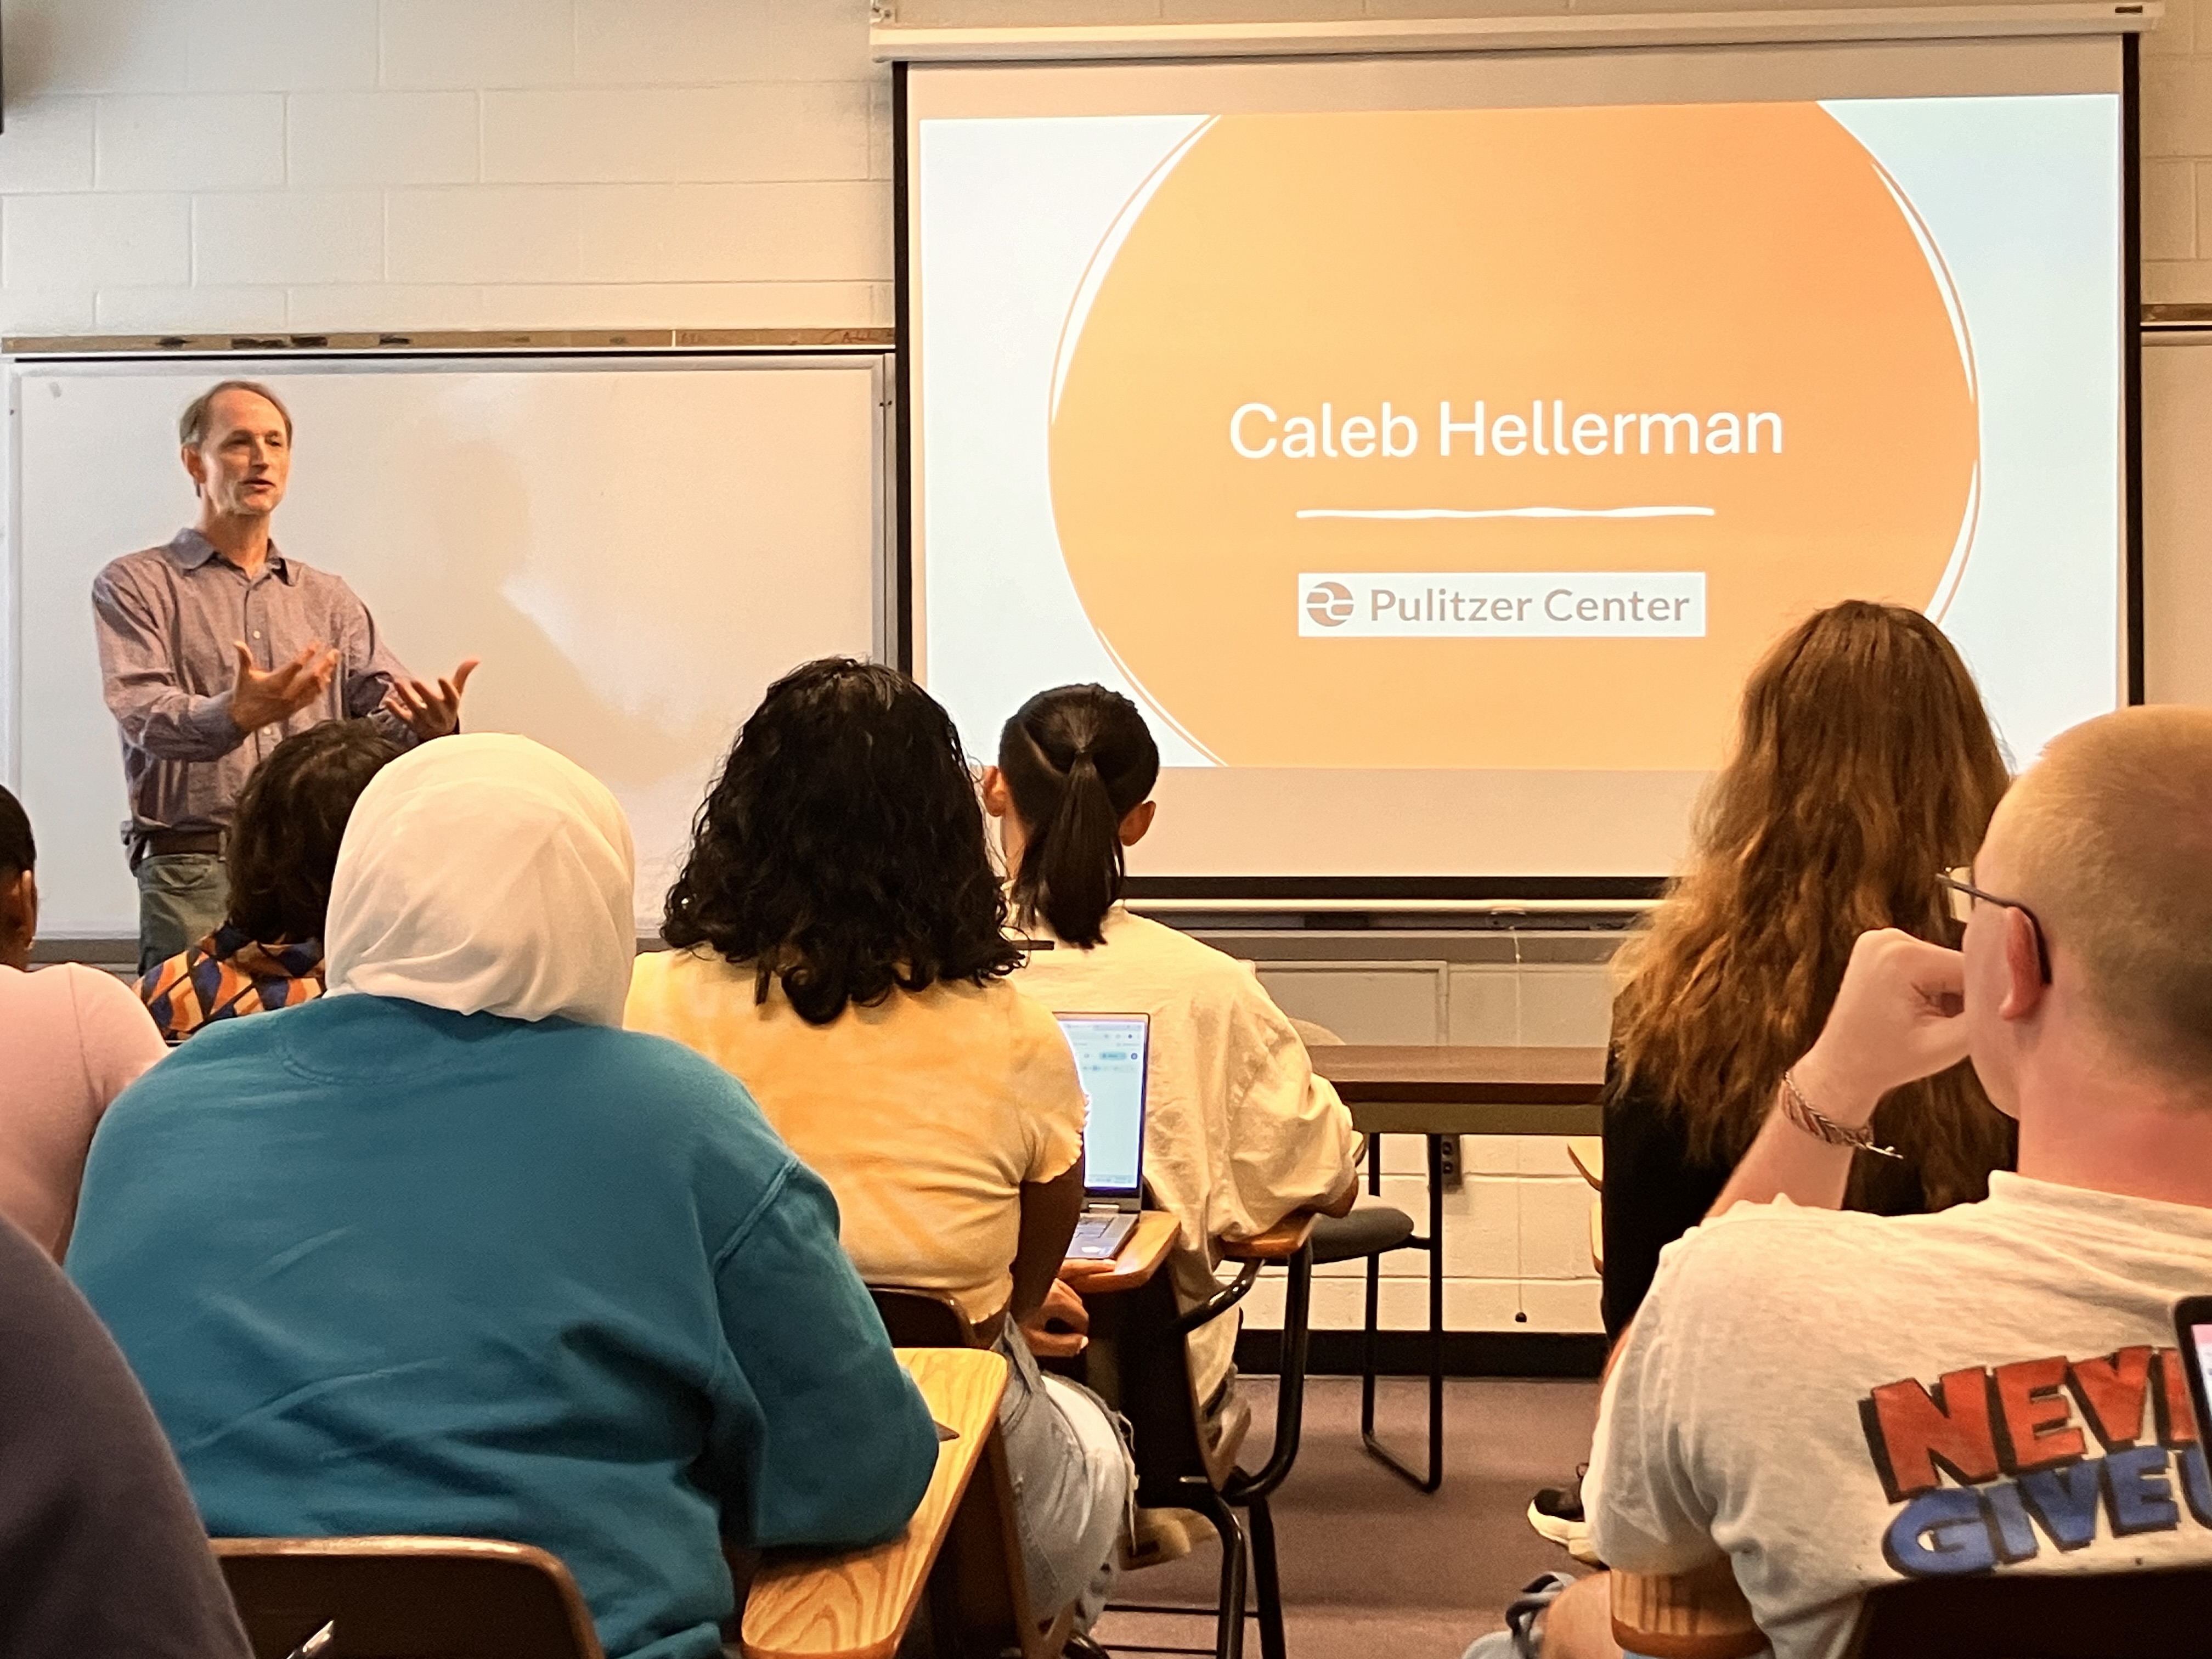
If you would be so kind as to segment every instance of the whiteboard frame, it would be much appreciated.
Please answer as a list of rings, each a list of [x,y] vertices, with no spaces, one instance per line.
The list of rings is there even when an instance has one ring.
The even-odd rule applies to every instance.
[[[894,351],[872,345],[799,348],[537,348],[508,349],[318,350],[27,350],[0,355],[6,399],[6,434],[0,453],[0,489],[6,498],[0,550],[0,685],[8,694],[0,718],[0,784],[21,787],[25,699],[22,672],[22,390],[27,369],[73,365],[92,374],[126,374],[155,364],[204,364],[211,379],[272,377],[287,371],[392,373],[442,369],[460,373],[489,370],[556,373],[588,369],[655,372],[714,367],[730,370],[847,368],[864,362],[872,369],[872,658],[896,665],[899,624],[896,547],[898,419],[897,364]],[[114,939],[55,938],[40,939],[37,960],[120,961]]]

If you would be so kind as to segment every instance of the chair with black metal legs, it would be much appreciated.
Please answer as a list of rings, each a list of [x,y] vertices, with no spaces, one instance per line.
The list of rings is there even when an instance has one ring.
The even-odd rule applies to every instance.
[[[1023,1659],[1054,1659],[1066,1645],[1074,1622],[1072,1605],[1042,1623],[1032,1619],[1015,1496],[1002,1436],[994,1425],[979,1465],[949,1525],[942,1562],[927,1584],[928,1629],[936,1650],[947,1654],[994,1653],[1016,1648]],[[887,1334],[898,1347],[972,1349],[983,1347],[957,1299],[941,1291],[873,1285],[870,1291]]]
[[[1069,1367],[1115,1406],[1130,1421],[1140,1508],[1191,1510],[1204,1516],[1218,1534],[1223,1547],[1215,1645],[1217,1659],[1242,1659],[1248,1575],[1265,1659],[1284,1659],[1285,1646],[1274,1534],[1268,1499],[1291,1470],[1300,1443],[1313,1259],[1310,1236],[1314,1217],[1301,1212],[1255,1239],[1226,1244],[1224,1256],[1242,1263],[1237,1279],[1194,1309],[1182,1310],[1168,1273],[1153,1273],[1143,1285],[1112,1294],[1085,1295],[1091,1341]],[[1237,1457],[1249,1418],[1209,1424],[1188,1364],[1188,1335],[1237,1305],[1270,1262],[1288,1269],[1273,1438],[1267,1459],[1255,1472],[1239,1468]]]
[[[1427,1460],[1425,1474],[1410,1467],[1382,1442],[1375,1427],[1382,1256],[1400,1249],[1434,1252],[1437,1227],[1425,1236],[1416,1233],[1413,1218],[1393,1205],[1362,1203],[1342,1218],[1321,1218],[1315,1229],[1313,1249],[1316,1263],[1365,1259],[1365,1287],[1361,1355],[1361,1434],[1364,1446],[1372,1455],[1425,1493],[1434,1493],[1441,1486],[1443,1406],[1442,1279],[1433,1268],[1429,1277]],[[1381,1137],[1370,1138],[1370,1194],[1380,1194]],[[1441,1170],[1431,1170],[1432,1191],[1442,1193]],[[1431,1159],[1437,1160],[1437,1146],[1431,1137]]]
[[[1417,1235],[1413,1218],[1395,1206],[1371,1201],[1359,1206],[1342,1218],[1322,1217],[1316,1221],[1312,1242],[1315,1263],[1366,1260],[1361,1366],[1361,1436],[1368,1452],[1424,1492],[1432,1494],[1441,1486],[1443,1406],[1442,1278],[1434,1241],[1441,1237],[1442,1142],[1435,1136],[1427,1137],[1431,1222],[1427,1236]],[[1417,1472],[1384,1445],[1375,1430],[1382,1256],[1400,1249],[1430,1252],[1428,1346],[1429,1420],[1426,1472]],[[1343,1039],[1327,1028],[1306,1020],[1291,1020],[1306,1045],[1343,1046]],[[1382,1192],[1382,1162],[1380,1135],[1370,1136],[1366,1152],[1370,1200]]]

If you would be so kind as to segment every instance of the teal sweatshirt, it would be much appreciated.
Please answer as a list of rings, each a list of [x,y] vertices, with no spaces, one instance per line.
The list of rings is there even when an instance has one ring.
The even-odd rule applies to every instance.
[[[869,1543],[896,1534],[926,1489],[937,1452],[930,1413],[892,1355],[865,1289],[841,1251],[831,1194],[780,1141],[741,1085],[673,1042],[556,1019],[531,1024],[349,994],[206,1029],[118,1098],[94,1141],[67,1265],[145,1386],[212,1535],[453,1534],[520,1540],[556,1553],[576,1576],[611,1659],[714,1659],[733,1593],[718,1540],[755,1547]]]

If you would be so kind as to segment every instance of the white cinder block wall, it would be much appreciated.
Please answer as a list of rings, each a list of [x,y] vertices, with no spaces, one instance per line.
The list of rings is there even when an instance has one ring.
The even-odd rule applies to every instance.
[[[869,61],[866,0],[4,0],[5,131],[0,134],[0,334],[118,334],[382,330],[886,325],[892,320],[889,74]],[[1456,1329],[1595,1329],[1585,1189],[1553,1140],[1468,1141],[1467,1180],[1449,1200],[1448,1318]],[[1398,963],[1376,970],[1274,964],[1266,976],[1285,1004],[1358,1040],[1601,1042],[1606,971],[1597,962],[1482,965]],[[2212,0],[2166,0],[2166,22],[2146,40],[2142,84],[2144,298],[2212,301]],[[994,24],[1669,9],[1668,0],[904,0],[901,22]],[[1385,1317],[1408,1327],[1425,1317],[1415,1256],[1395,1260]],[[1415,1144],[1401,1139],[1389,1158],[1391,1200],[1421,1213]],[[1330,1325],[1357,1319],[1356,1287],[1340,1276],[1322,1287],[1316,1311]]]
[[[0,135],[0,332],[50,334],[498,328],[884,325],[892,320],[888,73],[870,62],[862,0],[9,0],[4,4],[5,129]],[[2166,22],[2147,40],[2143,87],[2145,298],[2212,301],[2212,16],[2197,30],[2197,0],[2168,0]],[[995,23],[1566,11],[1565,0],[906,0],[901,21]],[[1644,9],[1635,0],[1598,0],[1601,9]]]
[[[2212,6],[2201,0],[2168,0],[2164,18],[2144,42],[2141,88],[2142,295],[2147,303],[2212,302]]]
[[[889,78],[869,60],[863,0],[14,0],[4,7],[5,131],[0,133],[0,333],[60,334],[496,328],[884,325],[891,322]]]

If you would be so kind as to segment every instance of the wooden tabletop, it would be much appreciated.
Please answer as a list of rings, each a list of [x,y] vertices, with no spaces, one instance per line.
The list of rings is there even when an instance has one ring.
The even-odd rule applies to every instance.
[[[1366,1133],[1589,1134],[1600,1131],[1606,1054],[1603,1047],[1412,1045],[1322,1045],[1310,1050],[1316,1072],[1330,1080],[1352,1111],[1355,1127]]]
[[[1147,1282],[1167,1257],[1180,1231],[1175,1217],[1165,1212],[1148,1211],[1141,1213],[1116,1256],[1106,1261],[1070,1258],[1064,1261],[1060,1277],[1083,1296],[1109,1294],[1135,1289]]]
[[[742,1644],[748,1659],[890,1659],[933,1564],[951,1512],[965,1491],[996,1417],[1007,1373],[1004,1358],[984,1349],[899,1349],[896,1356],[914,1377],[937,1421],[955,1433],[939,1441],[935,1472],[914,1516],[899,1538],[872,1549],[830,1555],[774,1553],[754,1577],[742,1620]]]

